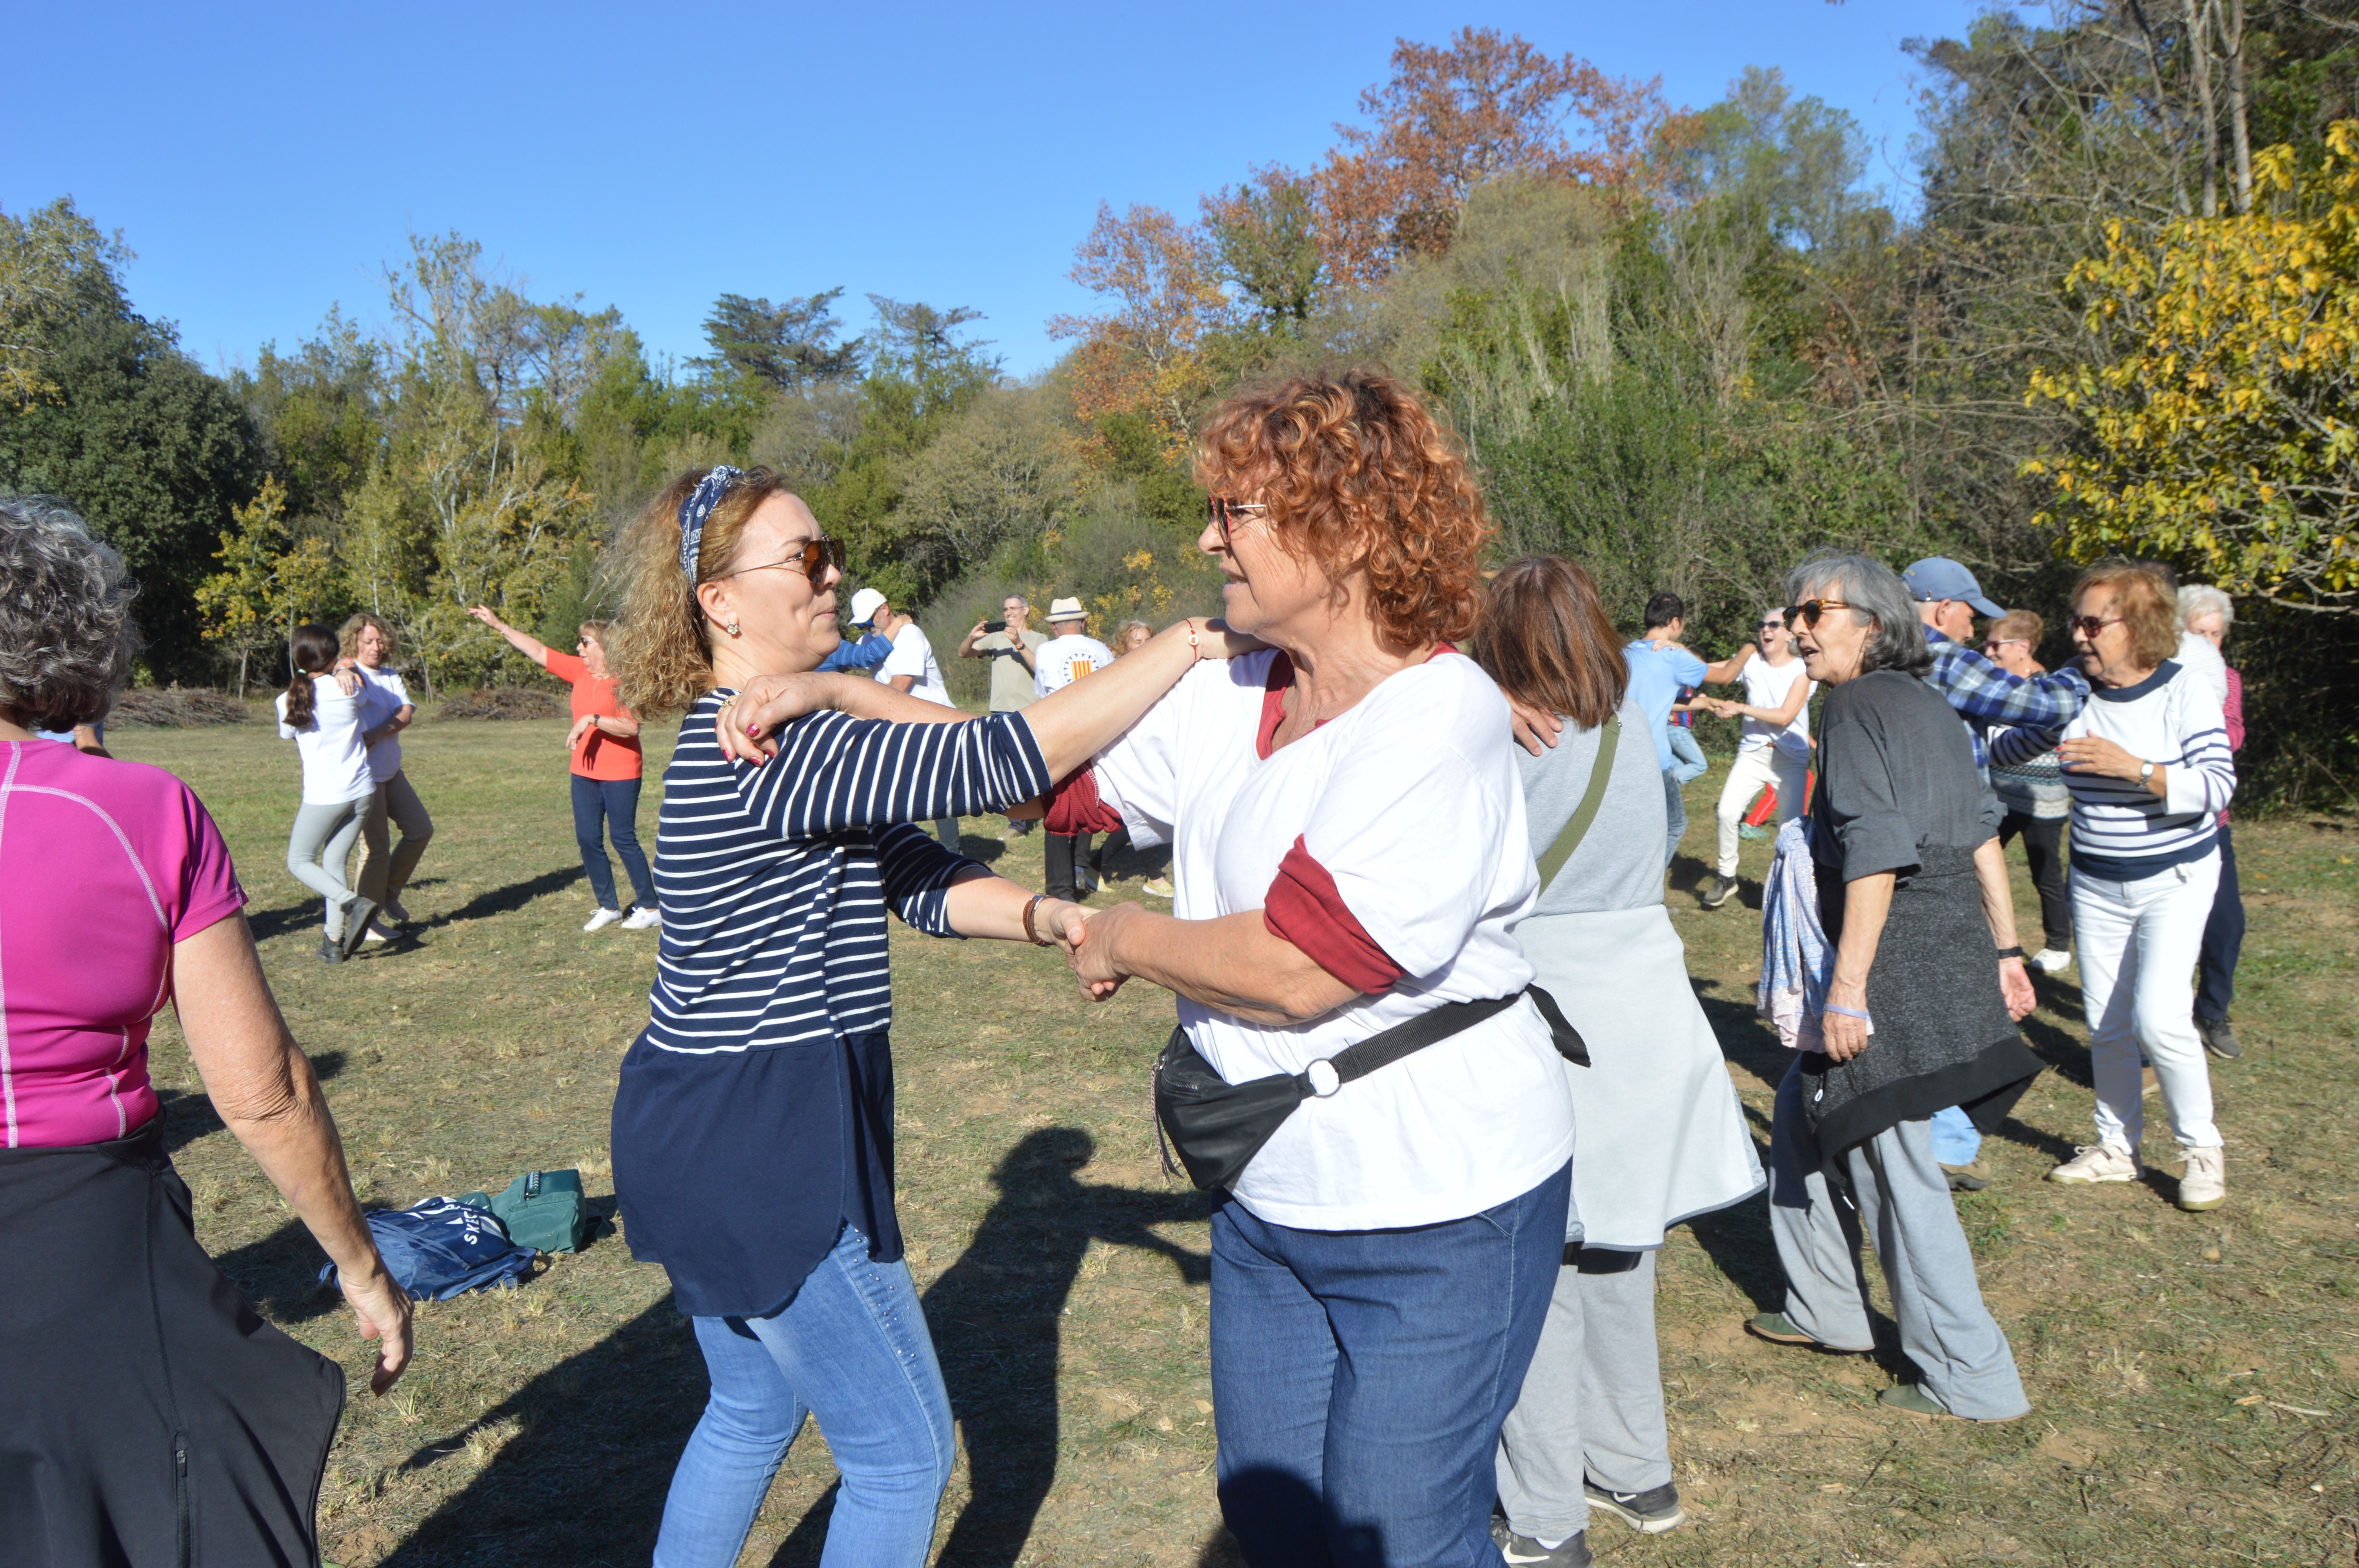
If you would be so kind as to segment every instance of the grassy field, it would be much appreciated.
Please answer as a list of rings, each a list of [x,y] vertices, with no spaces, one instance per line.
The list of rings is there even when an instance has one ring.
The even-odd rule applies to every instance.
[[[2248,1055],[2213,1069],[2228,1149],[2230,1206],[2201,1217],[2170,1206],[2171,1184],[2060,1190],[2038,1178],[2089,1132],[2086,1054],[2072,971],[2048,979],[2027,1036],[2051,1066],[1984,1154],[1999,1183],[1960,1202],[1989,1301],[2016,1347],[2035,1412],[1994,1429],[1924,1423],[1877,1408],[1875,1391],[1905,1373],[1888,1329],[1875,1359],[1826,1357],[1750,1340],[1738,1325],[1778,1297],[1765,1208],[1756,1203],[1675,1233],[1662,1259],[1660,1320],[1679,1483],[1695,1522],[1651,1540],[1601,1520],[1591,1542],[1603,1561],[1638,1563],[2346,1563],[2359,1561],[2359,1181],[2353,1176],[2359,833],[2348,820],[2243,823],[2236,831],[2252,923],[2235,1016]],[[1169,999],[1136,986],[1104,1007],[1081,1000],[1051,952],[932,940],[895,932],[902,1220],[962,1428],[962,1456],[937,1539],[944,1564],[1193,1564],[1228,1562],[1212,1494],[1203,1203],[1158,1173],[1146,1073],[1169,1023]],[[499,1187],[526,1168],[575,1165],[609,1214],[608,1113],[617,1065],[644,1017],[654,934],[579,931],[592,906],[571,837],[561,723],[428,723],[407,737],[408,770],[439,827],[407,903],[424,931],[333,968],[315,960],[317,908],[282,870],[298,764],[266,726],[112,734],[117,754],[169,767],[194,784],[229,836],[278,999],[323,1076],[368,1204]],[[210,1112],[169,1019],[157,1030],[153,1065],[204,1243],[264,1313],[355,1375],[319,1509],[327,1556],[343,1567],[480,1563],[527,1568],[646,1563],[670,1469],[703,1399],[702,1367],[658,1268],[636,1265],[612,1233],[512,1291],[420,1307],[414,1368],[383,1402],[360,1387],[370,1356],[316,1274],[321,1257]],[[1694,979],[1760,1139],[1782,1053],[1752,1014],[1762,844],[1745,846],[1744,907],[1698,908],[1718,771],[1689,789],[1692,827],[1669,893]],[[834,1476],[816,1432],[806,1432],[767,1500],[744,1563],[815,1563]],[[967,851],[1037,886],[1039,843],[971,819]],[[1129,860],[1103,903],[1158,868]],[[653,847],[658,741],[640,831]],[[2036,930],[2036,904],[2018,861],[2017,908]],[[2177,1165],[2166,1132],[2149,1131],[2148,1156]]]

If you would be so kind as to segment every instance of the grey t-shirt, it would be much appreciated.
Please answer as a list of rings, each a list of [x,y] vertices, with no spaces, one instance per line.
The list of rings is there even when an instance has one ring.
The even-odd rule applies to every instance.
[[[1653,727],[1636,697],[1626,697],[1619,711],[1620,739],[1605,795],[1577,850],[1540,895],[1534,914],[1559,914],[1633,909],[1661,904],[1664,896],[1662,854],[1668,810],[1662,773],[1657,767]],[[1537,758],[1518,748],[1516,757],[1526,798],[1531,851],[1536,860],[1546,855],[1574,814],[1588,787],[1599,752],[1603,728],[1582,730],[1568,726],[1554,747]]]
[[[1995,835],[2003,813],[1976,766],[1971,739],[1943,696],[1920,678],[1894,670],[1880,670],[1830,687],[1819,725],[1819,784],[1812,797],[1813,859],[1841,871],[1844,881],[1919,865],[1919,849],[1929,846],[1972,849]]]
[[[1017,712],[1036,699],[1033,671],[1013,654],[1017,644],[1007,632],[988,633],[976,641],[973,647],[991,661],[990,712]],[[1045,633],[1028,629],[1022,633],[1022,645],[1029,655],[1049,641]]]

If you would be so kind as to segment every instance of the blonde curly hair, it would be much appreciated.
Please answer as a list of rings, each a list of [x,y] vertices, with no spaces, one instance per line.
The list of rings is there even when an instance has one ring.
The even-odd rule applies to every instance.
[[[699,585],[730,575],[745,526],[756,511],[773,495],[789,492],[785,479],[766,467],[745,469],[713,509],[701,533],[693,578],[681,570],[679,507],[712,470],[701,467],[682,473],[667,485],[626,528],[619,543],[624,589],[622,612],[603,642],[618,681],[617,695],[624,704],[641,716],[681,711],[712,687],[711,633],[695,593]]]

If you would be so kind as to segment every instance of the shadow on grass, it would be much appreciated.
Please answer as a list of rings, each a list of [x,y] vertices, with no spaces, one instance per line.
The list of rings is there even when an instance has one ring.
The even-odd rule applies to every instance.
[[[675,1464],[704,1402],[707,1379],[689,1325],[666,1296],[590,1348],[539,1375],[464,1429],[419,1449],[397,1468],[404,1473],[426,1469],[459,1453],[478,1431],[509,1433],[495,1457],[464,1489],[450,1498],[383,1561],[387,1568],[437,1568],[473,1563],[574,1565],[647,1563]]]
[[[997,838],[969,832],[962,832],[960,853],[967,858],[987,865],[994,863],[1005,856],[1008,847]]]
[[[520,911],[533,900],[565,889],[584,879],[586,872],[576,863],[477,894],[462,907],[418,923],[417,929],[437,929],[452,924]],[[297,903],[257,911],[248,908],[247,922],[257,943],[321,924],[322,908],[318,899],[307,898]],[[419,946],[412,935],[393,945],[392,951],[403,951]],[[412,889],[431,884],[437,878],[412,883]]]
[[[1055,1474],[1060,1444],[1059,1361],[1061,1314],[1092,1240],[1160,1253],[1191,1284],[1209,1279],[1209,1259],[1163,1239],[1150,1226],[1207,1218],[1211,1201],[1201,1193],[1142,1190],[1082,1183],[1076,1175],[1096,1152],[1093,1138],[1078,1128],[1047,1128],[1030,1132],[1002,1160],[993,1177],[1001,1193],[965,1251],[925,1292],[924,1306],[965,1445],[972,1495],[940,1550],[943,1568],[1010,1568],[1021,1555]],[[773,1568],[818,1563],[833,1493],[811,1510],[770,1560]]]

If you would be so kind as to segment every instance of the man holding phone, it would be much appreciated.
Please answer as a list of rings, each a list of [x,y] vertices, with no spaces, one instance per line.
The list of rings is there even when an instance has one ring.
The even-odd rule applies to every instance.
[[[1027,628],[1029,603],[1022,595],[1010,594],[1003,600],[1003,620],[979,622],[956,650],[960,657],[989,659],[991,664],[989,708],[994,713],[1019,711],[1035,700],[1036,652],[1049,640],[1044,633]],[[1013,830],[1019,836],[1032,832],[1035,824],[1027,818],[1012,821]]]

